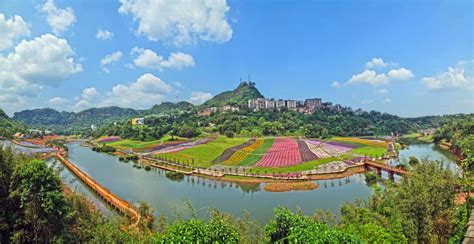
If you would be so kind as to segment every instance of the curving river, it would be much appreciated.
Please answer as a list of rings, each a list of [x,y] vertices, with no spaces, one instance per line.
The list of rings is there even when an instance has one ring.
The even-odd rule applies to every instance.
[[[293,210],[301,210],[306,214],[313,214],[317,208],[329,210],[338,216],[341,204],[359,199],[365,200],[371,195],[372,189],[366,185],[364,174],[358,174],[341,179],[314,181],[319,184],[319,188],[309,191],[299,191],[272,193],[263,190],[264,183],[254,184],[233,183],[191,176],[187,176],[181,181],[174,181],[165,177],[165,171],[158,169],[146,170],[133,167],[133,163],[126,163],[119,161],[117,157],[95,152],[89,148],[83,147],[78,143],[69,143],[69,160],[98,182],[128,202],[135,203],[142,201],[148,202],[155,210],[156,214],[163,214],[172,218],[186,210],[186,201],[190,202],[194,208],[198,210],[198,215],[205,216],[211,207],[226,212],[231,213],[235,216],[244,216],[245,211],[249,212],[252,216],[261,222],[265,222],[273,217],[273,209],[279,205],[288,207]],[[432,145],[412,145],[409,149],[401,151],[401,156],[407,158],[412,155],[419,157],[428,156],[432,159],[442,159],[451,167],[455,167],[455,161],[451,158],[444,155]],[[74,183],[74,189],[84,192],[84,186],[71,180],[72,175],[67,170],[63,170],[62,177]],[[105,213],[110,214],[109,210],[99,203],[99,209]],[[86,192],[87,198],[93,198],[92,194]]]

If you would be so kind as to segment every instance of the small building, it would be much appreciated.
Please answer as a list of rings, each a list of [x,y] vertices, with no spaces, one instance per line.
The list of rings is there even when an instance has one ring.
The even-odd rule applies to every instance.
[[[276,106],[276,101],[273,99],[265,99],[265,108],[270,109],[275,108]]]
[[[132,125],[143,125],[144,123],[144,118],[133,118],[132,121]]]
[[[286,100],[286,107],[289,108],[295,108],[297,107],[297,103],[296,100]]]
[[[278,99],[276,102],[276,108],[282,108],[286,106],[285,100],[282,99]]]
[[[25,135],[24,134],[20,132],[15,132],[17,133],[13,134],[13,138],[20,139],[25,137]]]

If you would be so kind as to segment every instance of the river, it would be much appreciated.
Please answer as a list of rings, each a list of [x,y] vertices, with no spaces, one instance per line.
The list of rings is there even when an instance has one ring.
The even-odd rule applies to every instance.
[[[360,199],[365,200],[372,194],[372,189],[366,185],[364,174],[358,174],[341,179],[314,181],[319,184],[319,188],[309,191],[297,191],[273,193],[263,190],[264,183],[258,184],[240,184],[202,178],[195,176],[187,176],[181,181],[174,181],[165,177],[165,171],[158,169],[147,170],[133,167],[133,163],[126,163],[119,161],[117,157],[92,151],[89,147],[83,147],[78,143],[69,143],[69,160],[98,182],[128,202],[133,203],[144,201],[150,204],[157,214],[163,214],[169,217],[173,218],[187,210],[186,200],[193,205],[199,216],[206,216],[211,207],[230,213],[236,216],[242,217],[246,211],[260,222],[266,222],[273,217],[273,208],[280,206],[285,206],[293,210],[300,210],[304,213],[310,215],[318,208],[330,210],[334,214],[339,215],[339,211],[342,204]],[[433,147],[433,145],[419,144],[402,151],[401,155],[407,158],[412,155],[419,157],[428,156],[433,159],[443,159],[451,167],[455,167],[454,160],[444,155]],[[61,175],[71,177],[70,173],[65,170]],[[106,212],[110,211],[102,206],[98,208]],[[76,183],[74,188],[85,187]]]

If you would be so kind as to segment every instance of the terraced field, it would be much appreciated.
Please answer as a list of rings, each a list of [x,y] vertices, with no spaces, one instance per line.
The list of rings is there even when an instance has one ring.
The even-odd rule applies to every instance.
[[[229,158],[223,162],[223,164],[228,165],[239,165],[242,160],[246,158],[249,154],[250,153],[262,145],[263,145],[264,141],[263,139],[256,139],[252,144],[240,150],[234,151],[230,158]]]
[[[206,144],[199,145],[195,147],[189,148],[183,150],[178,152],[160,154],[155,157],[164,158],[169,157],[174,159],[179,162],[186,162],[190,160],[190,158],[194,160],[194,166],[203,167],[208,167],[212,166],[212,162],[224,152],[227,148],[237,146],[246,142],[249,138],[227,138],[222,136]]]
[[[297,164],[302,162],[301,156],[299,150],[298,144],[295,139],[289,138],[276,138],[275,142],[272,146],[268,151],[257,164],[257,166],[264,167],[281,167],[293,165]]]
[[[225,149],[223,153],[217,158],[213,160],[213,163],[218,163],[226,161],[231,158],[234,153],[248,147],[254,143],[255,141],[255,139],[251,139],[251,140],[239,145]]]
[[[251,166],[256,164],[263,156],[273,144],[274,142],[274,138],[264,138],[262,144],[246,156],[239,164],[241,166]]]

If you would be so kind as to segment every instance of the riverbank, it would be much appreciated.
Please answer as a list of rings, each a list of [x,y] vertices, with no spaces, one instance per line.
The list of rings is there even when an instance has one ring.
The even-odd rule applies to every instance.
[[[309,181],[307,182],[302,182],[282,183],[271,183],[267,184],[264,186],[264,190],[270,192],[281,192],[294,191],[309,190],[313,190],[319,187],[320,186],[316,183]]]

